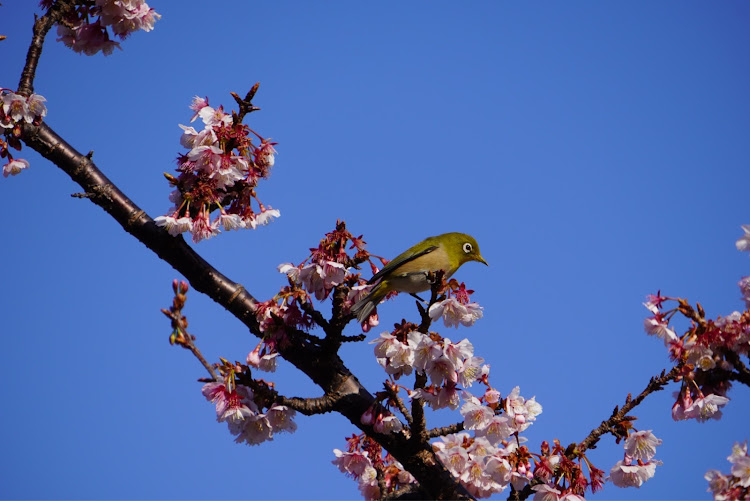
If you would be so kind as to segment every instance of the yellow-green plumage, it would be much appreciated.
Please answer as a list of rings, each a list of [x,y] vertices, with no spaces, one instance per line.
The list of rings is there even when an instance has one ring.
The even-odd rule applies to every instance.
[[[431,285],[427,278],[427,272],[445,271],[445,278],[449,278],[463,264],[470,261],[477,261],[487,265],[474,238],[462,233],[446,233],[441,235],[430,237],[415,245],[396,257],[370,279],[369,284],[377,283],[368,295],[355,304],[351,311],[356,315],[360,324],[368,319],[379,302],[389,293],[393,291],[416,293],[428,290]]]

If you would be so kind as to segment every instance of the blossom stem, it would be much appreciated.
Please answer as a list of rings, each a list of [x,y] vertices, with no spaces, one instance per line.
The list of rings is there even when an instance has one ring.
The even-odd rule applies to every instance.
[[[390,398],[394,401],[407,422],[410,428],[412,427],[413,423],[413,419],[411,414],[405,405],[403,401],[399,396],[397,392],[397,387],[394,385],[386,383],[385,388],[388,393]]]

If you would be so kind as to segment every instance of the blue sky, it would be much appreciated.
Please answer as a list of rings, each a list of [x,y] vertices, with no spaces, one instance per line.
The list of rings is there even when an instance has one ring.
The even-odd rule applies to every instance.
[[[281,219],[256,231],[233,232],[196,245],[202,255],[261,300],[271,297],[286,280],[275,269],[280,262],[300,262],[339,218],[356,234],[363,234],[373,253],[392,257],[426,236],[458,230],[475,236],[490,267],[469,263],[457,273],[485,308],[485,317],[470,329],[442,333],[455,341],[467,336],[492,367],[492,383],[505,395],[517,384],[545,408],[526,435],[534,449],[543,440],[578,441],[669,363],[661,342],[643,334],[644,296],[657,291],[701,302],[710,317],[742,308],[736,281],[750,273],[750,260],[733,248],[742,224],[749,224],[750,133],[750,5],[745,2],[385,2],[155,2],[151,4],[163,16],[152,33],[136,33],[111,56],[81,57],[48,38],[34,89],[48,99],[48,124],[82,152],[93,150],[98,167],[153,218],[171,206],[162,172],[172,172],[191,98],[196,94],[231,107],[230,90],[242,94],[260,80],[251,127],[279,142],[274,174],[258,188],[262,200],[281,211]],[[0,183],[4,233],[0,256],[5,267],[0,305],[7,382],[2,389],[3,498],[212,499],[224,498],[358,499],[357,485],[329,463],[355,429],[341,416],[298,418],[299,431],[254,448],[235,444],[199,391],[202,368],[188,353],[168,345],[169,325],[158,309],[170,305],[170,280],[179,276],[90,202],[69,197],[80,190],[65,174],[26,148],[31,170]],[[750,390],[735,386],[721,421],[702,424],[671,420],[674,384],[636,409],[638,429],[652,429],[664,442],[656,457],[665,463],[640,491],[607,487],[597,499],[709,499],[703,474],[712,467],[728,472],[731,444],[747,439]],[[190,292],[186,313],[206,357],[243,360],[257,342],[237,321],[206,297]],[[10,2],[0,7],[1,87],[17,87],[37,2]],[[369,344],[347,345],[341,356],[366,386],[375,392],[384,379]],[[319,390],[287,363],[270,377],[286,395],[319,396]],[[383,327],[416,313],[412,299],[401,297],[380,309]],[[622,447],[606,437],[589,458],[606,471],[622,456]],[[438,413],[434,425],[458,421],[459,414]]]

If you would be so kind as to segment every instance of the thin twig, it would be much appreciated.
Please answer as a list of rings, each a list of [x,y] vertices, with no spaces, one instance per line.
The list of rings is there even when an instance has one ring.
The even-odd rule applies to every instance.
[[[186,346],[184,344],[183,346],[191,351],[195,357],[199,360],[204,367],[209,373],[214,381],[219,381],[220,378],[211,364],[209,364],[195,344],[192,342]]]
[[[584,440],[578,444],[577,452],[582,453],[596,444],[602,435],[609,432],[612,428],[623,420],[631,410],[642,402],[649,394],[660,390],[677,376],[682,368],[682,364],[678,364],[671,369],[667,374],[664,370],[659,376],[652,377],[644,390],[635,398],[626,402],[620,410],[616,407],[611,416],[608,420],[602,422],[600,426],[591,431],[589,435]]]
[[[410,428],[412,427],[413,423],[413,419],[411,414],[397,392],[395,384],[387,382],[383,385],[388,393],[390,399],[394,401],[399,410],[402,414],[407,422]]]
[[[464,422],[460,422],[448,426],[440,427],[431,429],[427,431],[428,438],[434,438],[447,435],[452,434],[458,433],[464,430]]]

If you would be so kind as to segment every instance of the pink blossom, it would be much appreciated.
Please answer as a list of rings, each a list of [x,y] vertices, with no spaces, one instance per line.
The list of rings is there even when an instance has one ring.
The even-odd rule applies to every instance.
[[[268,343],[264,340],[259,343],[254,350],[249,353],[246,360],[247,364],[257,369],[268,372],[276,372],[278,352],[276,352],[275,347],[272,343]]]
[[[695,343],[685,343],[684,347],[686,348],[687,362],[693,364],[698,369],[706,371],[713,369],[716,365],[713,351],[708,347]]]
[[[455,365],[460,368],[463,364],[465,360],[473,355],[473,345],[467,338],[457,343],[452,343],[449,338],[443,338],[443,350],[445,354],[451,361]]]
[[[371,342],[371,344],[376,344],[374,351],[378,363],[385,369],[386,373],[393,375],[397,379],[403,375],[407,375],[411,374],[414,361],[414,353],[408,344],[401,343],[396,337],[388,333],[382,333],[379,338]]]
[[[344,452],[338,449],[332,450],[337,458],[331,462],[338,467],[341,472],[354,477],[355,478],[359,478],[367,467],[371,467],[372,463],[366,454],[358,451],[350,452]]]
[[[512,467],[511,466],[506,458],[496,454],[489,457],[485,464],[485,471],[493,480],[502,486],[507,486],[511,478]]]
[[[502,441],[508,439],[516,430],[511,418],[506,414],[493,416],[485,428],[476,431],[477,435],[487,438],[490,443],[497,445]]]
[[[495,404],[499,402],[501,396],[500,392],[494,389],[489,388],[485,391],[484,398],[485,402],[489,404]]]
[[[241,421],[249,417],[256,415],[258,411],[257,405],[253,402],[253,393],[251,389],[242,385],[238,385],[231,391],[227,390],[225,382],[206,383],[202,388],[202,392],[205,398],[216,405],[217,421]]]
[[[662,318],[661,314],[657,314],[652,317],[646,318],[644,321],[644,328],[647,334],[656,336],[662,339],[666,345],[678,339],[678,337],[674,331],[670,329],[667,322]]]
[[[18,174],[29,167],[29,162],[24,159],[17,158],[11,160],[3,166],[3,176],[7,178],[10,175],[14,176]]]
[[[29,113],[33,119],[41,118],[45,117],[47,113],[47,109],[45,104],[46,100],[43,96],[37,94],[33,94],[27,99]]]
[[[15,122],[19,122],[23,120],[30,122],[32,121],[28,117],[30,116],[28,106],[26,99],[22,96],[13,92],[5,92],[2,96],[2,106],[3,112]]]
[[[498,452],[498,449],[485,438],[483,437],[474,437],[474,439],[467,449],[468,453],[473,457],[477,458],[492,455]]]
[[[269,205],[269,207],[264,209],[260,213],[256,214],[254,219],[255,223],[253,227],[266,225],[273,221],[273,219],[280,217],[280,211],[276,209],[272,209]]]
[[[562,495],[561,491],[547,484],[539,484],[532,487],[535,492],[533,499],[533,501],[559,501]]]
[[[489,365],[484,364],[484,359],[481,357],[475,357],[471,357],[463,360],[462,367],[458,372],[458,383],[465,388],[470,387],[473,383],[473,382],[478,380],[489,372]]]
[[[398,418],[392,414],[388,413],[386,414],[380,413],[376,418],[373,428],[377,433],[381,433],[385,434],[390,433],[399,433],[402,429],[402,424]]]
[[[714,499],[722,499],[716,496],[721,496],[722,491],[726,490],[729,486],[730,477],[722,474],[716,470],[709,470],[704,477],[709,483],[709,487],[708,491],[714,493]]]
[[[191,149],[187,154],[187,158],[192,162],[198,170],[208,174],[212,174],[221,166],[223,150],[215,145],[198,145]]]
[[[476,303],[462,304],[456,297],[450,297],[434,304],[430,307],[429,312],[430,318],[434,321],[442,317],[445,327],[458,327],[459,324],[469,327],[473,325],[477,319],[482,318],[483,314],[482,310],[483,308]]]
[[[679,400],[673,405],[672,411],[673,419],[678,420],[696,419],[697,421],[702,422],[712,419],[720,419],[722,414],[718,408],[728,404],[729,398],[713,394],[708,394],[710,395],[698,398],[693,401],[688,395],[683,401]]]
[[[488,497],[492,492],[493,480],[485,470],[483,461],[471,457],[468,463],[459,477],[460,480],[471,494],[477,497]]]
[[[255,153],[255,164],[260,169],[262,177],[268,177],[269,172],[275,161],[276,150],[272,146],[277,143],[271,143],[269,139],[263,139],[260,147]]]
[[[733,446],[731,455],[726,459],[733,464],[739,459],[747,456],[748,452],[748,445],[747,441],[742,443],[736,442]]]
[[[640,460],[646,462],[653,458],[656,451],[656,447],[662,444],[662,440],[657,438],[652,433],[650,429],[646,431],[640,431],[630,434],[625,441],[624,446],[626,454],[636,460]]]
[[[732,466],[731,471],[732,475],[738,478],[738,483],[743,487],[750,487],[750,457],[746,456],[739,458],[735,460]]]
[[[374,284],[364,284],[360,285],[356,285],[350,288],[350,290],[347,295],[346,304],[346,311],[349,311],[352,305],[356,304],[358,301],[366,296],[374,286]]]
[[[364,499],[374,501],[382,498],[377,478],[377,470],[372,466],[367,466],[357,480],[359,485],[359,489]]]
[[[343,282],[346,274],[346,268],[342,264],[331,261],[321,261],[321,263],[310,263],[302,268],[299,275],[299,280],[305,289],[319,300],[325,299],[333,288]]]
[[[219,223],[224,229],[228,231],[233,230],[244,228],[244,223],[240,216],[236,214],[232,214],[222,213],[219,218]]]
[[[218,225],[216,222],[212,223],[210,222],[208,213],[203,210],[193,221],[192,228],[193,242],[197,243],[202,240],[210,238],[219,233]]]
[[[523,431],[530,426],[535,419],[542,411],[542,406],[535,401],[535,396],[526,401],[520,394],[520,387],[516,386],[506,399],[505,409],[508,415],[512,420],[514,425],[518,431]]]
[[[368,332],[373,328],[379,326],[379,316],[375,310],[368,318],[365,322],[361,324],[362,331],[366,333]]]
[[[225,113],[222,106],[216,109],[210,106],[202,107],[198,113],[205,125],[209,126],[230,125],[232,120],[231,116]]]
[[[472,396],[471,400],[466,402],[461,408],[460,412],[464,419],[464,428],[468,430],[485,429],[490,423],[494,416],[494,411],[488,407],[480,403],[478,399]]]
[[[430,359],[426,364],[425,371],[433,384],[440,386],[445,382],[457,383],[458,378],[455,365],[451,359],[443,354],[441,354]]]
[[[283,405],[280,405],[273,403],[266,413],[266,416],[272,428],[273,432],[296,432],[297,426],[294,420],[296,414],[295,410]]]
[[[266,441],[273,439],[273,433],[271,425],[266,415],[264,414],[257,414],[244,420],[243,425],[239,434],[235,439],[235,442],[240,443],[246,443],[249,445],[257,445]]]
[[[646,481],[654,476],[656,466],[662,463],[658,461],[653,461],[642,465],[638,464],[632,464],[627,460],[620,460],[613,467],[610,472],[610,479],[617,487],[634,487],[638,488]]]
[[[746,276],[741,279],[738,283],[742,294],[742,300],[745,302],[746,308],[750,309],[750,276]]]
[[[193,227],[193,220],[187,217],[176,218],[172,216],[159,216],[154,219],[155,224],[166,229],[171,236],[175,236],[188,231],[192,231]]]
[[[119,43],[110,39],[106,29],[98,19],[95,23],[90,23],[82,21],[72,29],[59,24],[57,32],[58,36],[57,40],[61,41],[75,52],[82,53],[86,55],[94,55],[100,51],[105,55],[111,55],[115,48],[120,48]]]
[[[742,225],[741,227],[745,233],[736,241],[736,246],[737,250],[742,251],[750,251],[750,225]]]
[[[441,346],[428,336],[417,331],[413,331],[407,335],[408,343],[414,354],[414,368],[420,372],[424,372],[428,364],[433,358],[442,354]]]
[[[444,466],[455,476],[459,476],[464,470],[468,462],[469,458],[468,454],[465,448],[461,445],[463,441],[456,443],[457,439],[464,437],[468,438],[468,434],[464,433],[454,435],[448,435],[442,438],[443,442],[437,442],[432,445],[436,449],[436,455]]]
[[[196,95],[194,96],[189,108],[195,112],[193,116],[191,117],[190,122],[194,122],[197,117],[198,117],[199,113],[204,107],[208,106],[208,98],[202,98]]]

